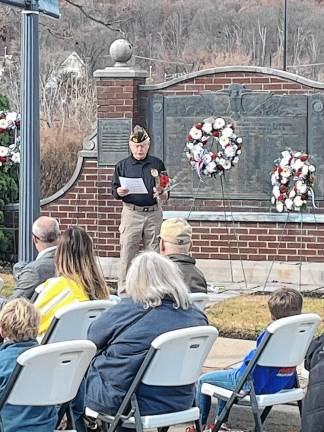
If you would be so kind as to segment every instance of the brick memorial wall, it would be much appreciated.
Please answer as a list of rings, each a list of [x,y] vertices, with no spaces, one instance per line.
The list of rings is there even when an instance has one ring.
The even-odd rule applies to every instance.
[[[324,206],[323,201],[316,202],[319,208],[305,216],[296,214],[289,217],[269,212],[270,204],[269,199],[197,199],[175,196],[164,207],[166,217],[173,216],[188,216],[190,211],[190,222],[193,227],[193,256],[199,259],[226,260],[263,261],[306,262],[319,263],[324,262]],[[226,90],[231,84],[243,84],[246,89],[268,91],[278,94],[311,94],[323,92],[324,84],[313,82],[286,72],[278,71],[267,68],[245,67],[228,67],[194,73],[179,79],[153,86],[144,84],[145,77],[121,78],[106,76],[105,70],[95,73],[97,81],[98,118],[127,118],[132,120],[133,124],[140,123],[146,126],[148,115],[148,98],[154,94],[169,95],[196,95],[208,91]],[[98,164],[97,153],[96,132],[89,139],[85,140],[84,149],[80,152],[78,165],[71,181],[60,191],[43,201],[42,213],[58,218],[62,229],[71,224],[78,224],[84,227],[94,239],[96,251],[100,257],[119,257],[119,237],[118,228],[120,219],[121,203],[112,198],[110,185],[114,167],[110,165],[104,166]]]

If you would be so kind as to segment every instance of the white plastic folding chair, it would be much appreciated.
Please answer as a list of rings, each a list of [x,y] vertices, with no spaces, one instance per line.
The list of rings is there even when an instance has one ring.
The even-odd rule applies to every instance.
[[[55,314],[48,329],[40,341],[42,345],[55,342],[60,342],[72,340],[80,340],[87,339],[87,332],[90,325],[101,313],[117,304],[120,300],[120,298],[116,296],[110,296],[110,298],[106,300],[96,300],[74,303],[66,306],[58,310]]]
[[[32,303],[36,303],[35,302],[39,295],[42,291],[44,287],[44,283],[42,283],[36,287],[33,294],[32,295],[30,300]]]
[[[204,310],[206,306],[209,301],[209,297],[208,294],[202,292],[198,292],[196,293],[189,293],[189,296],[191,303],[201,310]]]
[[[166,432],[169,426],[189,422],[195,422],[197,431],[200,432],[199,408],[193,407],[183,411],[144,416],[140,413],[136,397],[136,391],[140,383],[153,386],[183,386],[195,383],[200,375],[202,366],[218,335],[217,329],[210,326],[198,326],[167,332],[154,339],[148,352],[130,387],[125,396],[122,403],[115,416],[106,415],[86,410],[86,414],[99,418],[105,423],[110,424],[109,432],[113,432],[121,423],[123,427],[136,428],[136,432],[140,432],[144,429],[158,428]]]
[[[227,401],[225,406],[213,430],[215,432],[219,430],[223,422],[227,419],[233,404],[247,405],[251,406],[257,431],[263,432],[263,424],[271,409],[275,405],[297,402],[301,414],[301,405],[304,394],[297,381],[295,388],[283,390],[273,394],[268,394],[256,395],[252,378],[253,370],[256,365],[267,367],[290,368],[296,367],[303,362],[305,355],[313,337],[322,319],[317,314],[303,314],[279,319],[269,325],[261,342],[257,349],[253,358],[248,365],[244,373],[238,383],[234,391],[227,390],[223,388],[206,383],[202,385],[202,393],[214,397]],[[249,386],[250,390],[246,391],[241,390],[246,382]]]
[[[6,402],[13,405],[44,406],[59,405],[70,401],[74,399],[76,395],[83,377],[90,363],[96,352],[96,347],[93,342],[82,340],[57,343],[44,346],[39,346],[30,349],[21,354],[17,360],[16,366],[0,396],[0,412]],[[3,431],[2,424],[0,430]]]

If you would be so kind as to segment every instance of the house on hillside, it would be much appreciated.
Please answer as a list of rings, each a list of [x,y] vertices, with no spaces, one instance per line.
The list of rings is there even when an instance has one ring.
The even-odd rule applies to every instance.
[[[0,39],[0,77],[2,76],[4,71],[6,67],[8,67],[13,60],[13,55],[8,55],[8,48],[5,43],[5,42]]]
[[[85,73],[85,64],[78,54],[75,51],[67,57],[61,64],[58,69],[58,73],[56,73],[60,76],[64,74],[68,75],[72,75],[76,77],[77,78],[81,78]]]
[[[51,89],[57,87],[57,83],[64,77],[82,78],[86,72],[86,67],[84,62],[76,52],[72,52],[58,67],[57,69],[52,72],[50,77],[47,81],[46,85],[46,89]]]

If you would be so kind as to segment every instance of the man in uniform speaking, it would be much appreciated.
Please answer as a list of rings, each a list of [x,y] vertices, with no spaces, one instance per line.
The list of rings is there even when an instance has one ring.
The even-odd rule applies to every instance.
[[[163,189],[159,185],[159,176],[161,172],[165,171],[164,163],[159,159],[148,154],[150,143],[150,139],[145,129],[140,126],[136,126],[130,136],[129,145],[131,153],[128,157],[120,161],[116,165],[112,183],[112,193],[115,198],[123,200],[123,207],[119,229],[120,235],[120,258],[118,292],[121,295],[124,291],[126,274],[131,261],[139,251],[140,244],[143,242],[144,249],[159,251],[159,238],[160,228],[163,220],[162,211],[158,197],[163,193]]]

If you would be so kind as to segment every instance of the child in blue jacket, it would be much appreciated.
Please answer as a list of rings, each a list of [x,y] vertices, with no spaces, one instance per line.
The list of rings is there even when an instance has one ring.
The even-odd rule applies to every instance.
[[[245,356],[240,367],[233,369],[215,371],[203,374],[199,379],[197,385],[196,401],[197,405],[200,409],[201,422],[204,428],[206,426],[211,404],[211,398],[207,395],[201,393],[202,384],[206,383],[221,387],[230,390],[234,390],[245,370],[248,364],[255,354],[256,348]],[[270,394],[280,391],[285,388],[293,388],[296,382],[296,372],[295,368],[288,368],[266,367],[257,365],[253,371],[253,382],[256,394]],[[302,295],[297,291],[291,288],[282,288],[273,292],[269,298],[268,305],[272,320],[300,314],[302,309],[303,301]],[[218,399],[216,416],[220,416],[226,402]],[[258,347],[266,331],[262,331],[257,339],[256,346]],[[247,383],[244,389],[247,389]]]
[[[33,305],[23,298],[17,298],[7,303],[0,312],[0,333],[4,340],[3,344],[0,348],[0,395],[4,389],[12,372],[16,365],[17,358],[25,351],[38,345],[36,339],[38,332],[40,317],[39,311]],[[6,403],[0,412],[3,428],[5,432],[52,432],[55,428],[57,420],[57,409],[53,406],[29,406],[13,405]]]

